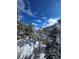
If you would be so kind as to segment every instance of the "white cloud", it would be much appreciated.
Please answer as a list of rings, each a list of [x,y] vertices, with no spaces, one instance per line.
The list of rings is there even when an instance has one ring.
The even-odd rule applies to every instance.
[[[28,15],[33,16],[32,11],[31,13],[31,9],[28,9],[26,12]]]
[[[41,23],[42,22],[39,18],[38,20],[35,20],[35,22]]]
[[[31,25],[38,26],[38,24],[36,23],[31,23],[33,24]]]
[[[18,13],[23,12],[31,16],[33,16],[32,11],[31,13],[30,2],[27,0],[26,1],[28,5],[27,4],[28,9],[26,11],[25,9],[25,5],[23,1],[24,0],[17,0],[17,8],[18,10],[16,11],[20,12]]]
[[[43,25],[43,28],[53,25],[56,23],[58,22],[56,21],[60,18],[56,18],[52,19],[54,18],[49,18],[46,24],[45,22]]]
[[[35,30],[39,30],[39,27],[35,27]]]
[[[55,24],[56,22],[57,24],[57,19],[54,19],[50,18],[49,20],[48,18],[48,22],[47,26],[50,26]]]
[[[24,9],[25,6],[23,0],[17,0],[17,8],[20,10]]]
[[[43,28],[54,25],[56,22],[57,24],[57,21],[61,18],[49,18],[47,22],[45,23],[43,23],[42,28]],[[36,23],[32,23],[35,27],[36,31],[37,30],[41,27],[38,26],[40,25]],[[39,22],[40,22],[40,21],[39,20]]]
[[[42,19],[46,19],[48,18],[44,16],[43,18],[42,16]]]
[[[39,24],[38,23],[34,23],[33,21],[32,25],[34,25],[35,30],[39,30],[40,28]]]

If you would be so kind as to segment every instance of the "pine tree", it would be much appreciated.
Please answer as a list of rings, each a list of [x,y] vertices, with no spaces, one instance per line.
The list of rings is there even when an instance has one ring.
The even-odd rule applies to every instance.
[[[23,21],[19,21],[17,24],[17,38],[18,40],[24,38],[24,31],[23,26],[24,26],[22,22]]]
[[[53,31],[50,31],[48,42],[47,42],[45,50],[46,55],[46,59],[60,59],[61,51],[61,46],[57,43],[56,38],[57,40],[57,35],[60,35],[60,30],[56,28],[58,27],[54,26],[55,27],[51,30]]]

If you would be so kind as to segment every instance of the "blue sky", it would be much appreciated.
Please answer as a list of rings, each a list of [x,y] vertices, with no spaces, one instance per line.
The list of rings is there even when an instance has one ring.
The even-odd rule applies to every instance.
[[[37,30],[39,27],[45,27],[50,26],[57,22],[57,21],[61,16],[61,0],[17,0],[17,11],[19,14],[20,19],[26,24],[29,24],[31,21]]]

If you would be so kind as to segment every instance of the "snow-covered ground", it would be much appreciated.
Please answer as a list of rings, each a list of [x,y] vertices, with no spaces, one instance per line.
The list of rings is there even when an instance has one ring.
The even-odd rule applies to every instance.
[[[17,59],[34,59],[35,54],[34,53],[34,49],[37,49],[37,51],[39,51],[38,48],[39,48],[39,42],[37,41],[35,42],[31,40],[24,40],[22,41],[18,41],[17,46]],[[40,56],[38,59],[46,59],[44,57],[44,53],[42,52],[43,53],[39,53],[39,57]],[[43,46],[43,45],[42,44],[42,46]]]

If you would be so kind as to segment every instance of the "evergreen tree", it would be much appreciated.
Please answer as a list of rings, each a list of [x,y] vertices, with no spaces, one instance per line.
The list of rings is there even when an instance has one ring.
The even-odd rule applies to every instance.
[[[56,38],[57,40],[57,35],[60,35],[60,31],[61,30],[57,29],[56,25],[52,30],[53,31],[50,31],[48,42],[47,42],[45,50],[46,55],[46,59],[60,59],[61,51],[61,45],[57,43]]]
[[[22,21],[19,21],[17,24],[17,39],[20,40],[18,39],[23,39],[27,37],[28,35],[31,39],[33,36],[34,29],[32,24],[31,22],[28,26],[24,25]]]
[[[23,21],[19,21],[17,24],[17,39],[21,39],[24,38],[24,31],[23,26],[24,26],[22,22]]]

